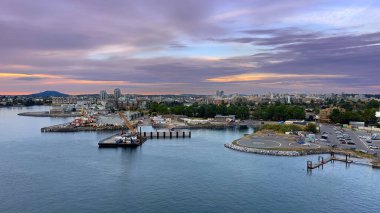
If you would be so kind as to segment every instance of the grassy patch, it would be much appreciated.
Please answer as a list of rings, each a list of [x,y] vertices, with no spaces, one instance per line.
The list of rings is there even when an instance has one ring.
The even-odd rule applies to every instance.
[[[309,123],[309,124],[305,126],[293,124],[266,124],[262,126],[261,127],[258,131],[260,132],[271,131],[284,134],[285,132],[300,131],[304,131],[316,133],[316,125],[311,123]]]

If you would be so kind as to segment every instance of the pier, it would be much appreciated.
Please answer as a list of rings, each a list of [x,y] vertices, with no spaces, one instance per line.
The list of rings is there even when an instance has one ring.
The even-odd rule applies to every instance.
[[[162,138],[161,139],[169,138],[167,139],[178,138],[191,138],[191,131],[161,131],[163,132],[157,131],[153,131],[149,132],[140,132],[139,134],[144,137],[146,137],[152,139],[154,138],[158,139]]]
[[[164,139],[169,138],[167,139],[178,138],[191,138],[191,131],[167,131],[161,132],[157,131],[154,131],[150,132],[138,132],[138,137],[139,139],[137,143],[122,143],[118,142],[117,137],[121,135],[119,133],[108,137],[104,139],[100,140],[98,144],[100,148],[105,147],[136,147],[141,145],[148,139]]]
[[[334,152],[331,152],[329,158],[325,159],[324,158],[323,156],[319,156],[318,159],[318,163],[314,164],[313,165],[312,161],[307,161],[307,168],[308,170],[312,170],[316,168],[322,167],[323,169],[323,165],[328,163],[330,162],[339,161],[344,162],[348,164],[354,162],[350,159],[351,157],[351,155],[349,154],[347,155],[346,153],[345,158],[340,158],[336,157]]]

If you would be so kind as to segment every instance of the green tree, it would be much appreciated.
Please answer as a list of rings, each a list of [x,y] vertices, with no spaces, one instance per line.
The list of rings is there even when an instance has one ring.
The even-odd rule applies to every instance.
[[[316,124],[312,123],[308,123],[305,128],[305,132],[306,131],[314,133],[317,133],[317,128]]]

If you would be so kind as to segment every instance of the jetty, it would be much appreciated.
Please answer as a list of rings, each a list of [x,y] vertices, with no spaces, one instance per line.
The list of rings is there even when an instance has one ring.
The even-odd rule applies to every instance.
[[[153,139],[154,138],[160,139],[170,138],[168,139],[175,138],[191,138],[191,131],[153,131],[149,132],[141,132],[139,133],[141,136]]]
[[[323,165],[328,163],[331,162],[337,161],[344,162],[348,164],[354,162],[350,159],[351,157],[351,155],[346,153],[345,158],[340,158],[336,157],[336,153],[332,152],[331,153],[329,158],[326,159],[325,160],[323,156],[319,156],[318,158],[318,162],[315,164],[314,165],[312,161],[307,161],[307,168],[308,170],[312,170],[316,168],[323,167]]]
[[[100,127],[94,126],[89,126],[83,127],[79,126],[79,127],[71,125],[68,123],[66,124],[62,124],[50,126],[41,128],[41,132],[70,132],[89,131],[109,131],[122,130],[125,128],[122,126],[98,126]]]

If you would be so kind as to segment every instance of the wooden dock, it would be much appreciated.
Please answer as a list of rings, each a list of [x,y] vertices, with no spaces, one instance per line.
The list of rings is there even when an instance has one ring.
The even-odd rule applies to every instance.
[[[351,163],[354,161],[350,160],[351,155],[345,155],[345,158],[340,158],[336,157],[334,152],[331,152],[330,155],[330,157],[326,159],[323,158],[325,157],[319,156],[318,159],[318,163],[314,164],[313,165],[312,161],[307,161],[307,169],[310,170],[321,167],[323,167],[323,165],[328,163],[330,162],[339,161],[347,163]]]
[[[163,132],[157,131],[154,131],[150,132],[140,132],[139,134],[144,137],[150,138],[151,139],[155,138],[157,139],[164,138],[162,139],[169,138],[167,139],[178,138],[191,138],[191,131],[161,131]]]

